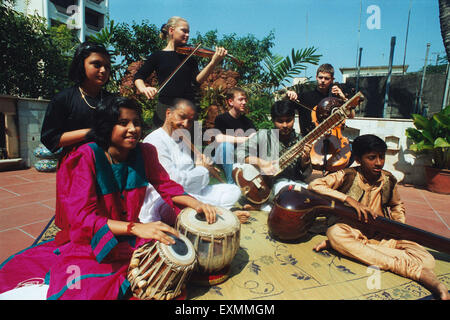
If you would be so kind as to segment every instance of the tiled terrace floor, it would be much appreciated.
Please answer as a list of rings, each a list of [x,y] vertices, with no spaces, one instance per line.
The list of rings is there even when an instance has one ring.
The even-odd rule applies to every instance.
[[[54,214],[55,202],[55,173],[41,173],[30,167],[31,169],[0,172],[0,263],[13,254],[31,245],[40,234]],[[445,236],[450,238],[450,196],[430,192],[419,187],[401,185],[399,190],[407,210],[407,221],[410,225]]]

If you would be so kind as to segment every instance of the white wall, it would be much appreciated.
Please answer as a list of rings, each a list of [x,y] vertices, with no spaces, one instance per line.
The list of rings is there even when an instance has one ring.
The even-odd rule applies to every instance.
[[[369,118],[355,118],[346,120],[346,125],[349,127],[348,131],[354,135],[359,131],[359,135],[368,134],[374,134],[385,140],[388,146],[386,156],[385,169],[393,173],[400,182],[410,184],[421,185],[425,185],[425,172],[424,166],[432,164],[430,156],[416,156],[416,154],[407,149],[412,142],[407,139],[405,132],[407,128],[414,127],[412,119],[391,119]],[[355,137],[348,136],[351,141]],[[343,134],[346,135],[345,129]]]
[[[49,102],[48,100],[19,98],[17,102],[17,110],[20,141],[20,156],[23,160],[25,165],[29,167],[33,166],[35,162],[39,160],[34,156],[33,151],[41,144],[40,140],[42,123],[44,118],[47,106]]]

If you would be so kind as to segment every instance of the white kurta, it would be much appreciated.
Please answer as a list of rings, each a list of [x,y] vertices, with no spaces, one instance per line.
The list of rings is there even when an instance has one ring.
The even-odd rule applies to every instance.
[[[186,192],[201,201],[213,205],[229,209],[237,202],[241,194],[239,187],[233,184],[219,184],[209,185],[209,172],[204,166],[196,166],[190,155],[190,150],[182,141],[176,142],[163,128],[159,128],[146,136],[143,142],[153,144],[156,148],[158,152],[158,157],[161,164],[166,170],[172,180],[182,185]]]

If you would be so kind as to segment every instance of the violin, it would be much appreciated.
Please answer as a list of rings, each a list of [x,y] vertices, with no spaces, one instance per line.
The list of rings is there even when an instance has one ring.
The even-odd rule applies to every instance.
[[[194,55],[205,58],[211,58],[215,54],[215,50],[210,49],[206,48],[198,48],[194,53]],[[184,46],[182,47],[177,47],[176,50],[177,53],[189,55],[190,54],[195,50],[195,47],[188,46]],[[225,56],[231,59],[231,60],[235,62],[239,65],[243,65],[243,61],[240,60],[236,58],[230,54],[228,54]]]

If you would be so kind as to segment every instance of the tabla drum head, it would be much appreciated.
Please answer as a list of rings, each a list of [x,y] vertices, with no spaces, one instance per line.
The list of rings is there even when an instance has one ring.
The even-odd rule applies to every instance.
[[[167,245],[160,243],[161,250],[170,260],[175,261],[180,265],[191,265],[196,260],[196,255],[194,247],[190,240],[183,235],[181,233],[178,239],[176,236],[170,235],[175,241],[175,244],[171,245]]]
[[[220,213],[216,215],[216,220],[214,223],[210,224],[207,222],[205,216],[196,212],[193,208],[186,208],[181,211],[178,217],[178,222],[187,227],[191,230],[203,235],[208,234],[227,234],[235,231],[240,228],[240,223],[238,219],[235,214],[230,211],[223,208],[218,207]]]

